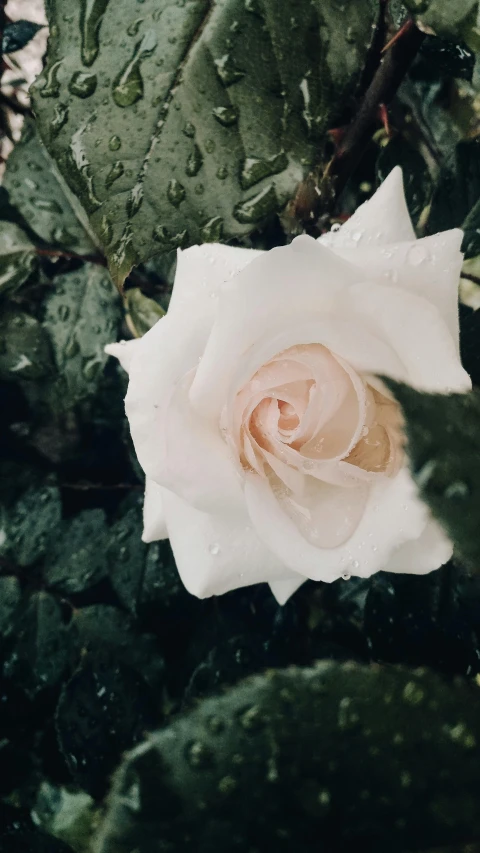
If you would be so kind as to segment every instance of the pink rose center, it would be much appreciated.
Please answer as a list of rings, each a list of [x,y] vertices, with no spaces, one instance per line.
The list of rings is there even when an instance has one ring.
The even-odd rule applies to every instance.
[[[403,455],[400,411],[397,404],[356,372],[347,363],[320,344],[292,346],[264,364],[237,394],[230,414],[229,437],[243,468],[268,478],[284,508],[296,521],[305,536],[320,547],[334,547],[349,537],[360,520],[368,493],[368,484],[380,476],[393,477],[401,467]],[[337,509],[342,517],[339,522]]]

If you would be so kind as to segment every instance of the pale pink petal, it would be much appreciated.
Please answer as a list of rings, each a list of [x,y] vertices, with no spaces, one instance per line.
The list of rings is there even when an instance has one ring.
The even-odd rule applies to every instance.
[[[119,342],[106,345],[104,349],[107,354],[117,358],[122,368],[128,373],[130,372],[130,366],[133,358],[139,347],[140,339],[124,340]]]
[[[467,391],[471,386],[471,380],[459,361],[456,345],[437,308],[425,299],[398,287],[367,283],[354,285],[345,296],[344,309],[346,313],[358,317],[358,324],[367,325],[377,337],[381,338],[391,346],[404,364],[406,381],[420,390],[435,392],[450,391]],[[375,372],[379,374],[390,375],[387,366],[379,363]],[[355,359],[349,361],[355,369]]]
[[[271,340],[281,323],[292,325],[301,320],[305,321],[318,312],[327,313],[334,307],[339,291],[358,280],[358,271],[311,238],[303,236],[296,239],[291,245],[274,249],[261,255],[220,290],[216,318],[191,390],[191,401],[199,413],[218,417],[227,397],[231,380],[237,369],[239,362],[253,345]],[[282,351],[278,348],[271,357]],[[257,367],[265,363],[265,358]]]
[[[245,494],[250,518],[258,534],[268,548],[292,570],[312,579],[330,582],[345,574],[366,577],[386,567],[393,552],[402,544],[420,536],[425,528],[429,511],[416,495],[415,487],[407,470],[403,468],[395,477],[378,479],[372,484],[363,516],[349,540],[339,546],[330,548],[317,548],[303,536],[298,527],[281,505],[267,481],[252,473],[246,476]],[[343,525],[343,519],[339,514],[338,523]]]
[[[438,523],[433,519],[429,519],[423,532],[419,538],[405,543],[395,550],[384,569],[386,571],[400,573],[425,574],[437,569],[449,561],[453,552],[452,544]]]
[[[273,581],[269,583],[270,588],[279,605],[284,605],[289,598],[294,594],[301,585],[305,582],[303,578],[297,576],[287,580],[283,580]]]
[[[223,594],[228,591],[258,583],[290,578],[292,574],[278,557],[266,548],[256,534],[246,514],[239,514],[235,520],[198,511],[171,492],[165,490],[163,495],[165,516],[172,548],[182,581],[189,592],[200,598]]]
[[[454,340],[458,344],[459,331],[458,324],[458,289],[463,257],[460,251],[463,235],[461,229],[455,229],[414,241],[393,244],[380,248],[359,246],[354,249],[332,247],[342,258],[353,264],[357,264],[363,281],[373,281],[387,285],[391,284],[423,297],[437,307]]]
[[[411,241],[415,239],[415,234],[407,208],[404,192],[402,170],[397,166],[389,174],[372,197],[358,208],[355,212],[340,229],[330,232],[319,239],[321,243],[331,248],[350,248],[359,245],[380,246],[401,241]]]
[[[143,529],[142,540],[147,543],[167,538],[168,536],[163,508],[163,495],[164,489],[152,480],[146,479],[143,512]]]

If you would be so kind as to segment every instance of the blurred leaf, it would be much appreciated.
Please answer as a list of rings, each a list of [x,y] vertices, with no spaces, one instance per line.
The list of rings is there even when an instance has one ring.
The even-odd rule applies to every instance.
[[[459,142],[453,154],[441,171],[433,196],[427,227],[428,232],[432,233],[457,227],[462,228],[465,232],[462,247],[467,259],[480,254],[480,139]]]
[[[39,787],[33,811],[34,816],[43,830],[50,832],[56,837],[71,844],[76,853],[89,853],[92,828],[96,820],[95,804],[89,795],[81,791],[72,792],[63,787],[54,786],[51,782],[44,780]]]
[[[72,622],[72,629],[77,632],[81,645],[93,652],[99,648],[107,649],[114,658],[128,666],[133,670],[139,673],[150,686],[158,689],[162,684],[164,672],[164,662],[154,636],[144,634],[140,635],[136,632],[132,621],[124,611],[112,606],[99,604],[78,609],[75,613]]]
[[[59,743],[72,775],[81,787],[97,799],[104,794],[110,774],[118,763],[123,752],[141,739],[147,727],[151,727],[153,720],[153,711],[150,693],[144,681],[133,671],[99,649],[95,654],[87,655],[81,665],[64,688],[57,707],[56,721]]]
[[[3,308],[0,314],[0,378],[10,380],[29,379],[37,379],[51,372],[53,366],[49,339],[41,323],[34,317],[13,306],[7,309]]]
[[[0,554],[9,554],[19,566],[29,566],[44,555],[53,537],[57,535],[61,519],[61,503],[59,491],[56,487],[46,485],[39,487],[29,488],[5,514],[3,530],[3,541],[0,547]]]
[[[36,829],[7,832],[0,836],[0,853],[74,853],[71,847],[59,840]]]
[[[420,51],[422,70],[428,78],[443,76],[450,78],[454,77],[471,81],[475,65],[475,54],[469,49],[465,43],[456,43],[433,36],[427,36],[423,41]],[[416,70],[418,75],[419,63],[417,63]]]
[[[21,139],[14,147],[8,158],[2,184],[8,191],[11,204],[15,206],[37,235],[45,242],[86,256],[96,251],[96,247],[88,231],[88,221],[86,215],[78,201],[70,190],[38,137],[34,120],[27,120],[24,125]]]
[[[480,424],[480,391],[475,390],[466,394],[429,394],[421,393],[408,386],[386,379],[402,408],[405,416],[409,458],[412,472],[422,498],[428,505],[433,515],[442,525],[458,550],[459,554],[472,569],[480,570],[480,540],[478,534],[478,523],[480,516],[480,459],[479,446]]]
[[[480,44],[480,34],[478,30],[477,20],[479,5],[478,0],[440,0],[403,0],[406,6],[415,16],[421,27],[432,31],[437,35],[457,41],[464,40],[475,52]]]
[[[30,21],[21,19],[6,24],[3,30],[2,49],[2,54],[7,54],[15,52],[26,46],[39,30],[43,28],[43,25]]]
[[[31,90],[42,138],[71,188],[82,202],[108,256],[116,283],[121,283],[133,265],[179,246],[230,238],[249,233],[283,208],[320,154],[325,132],[354,90],[360,78],[379,14],[377,0],[299,0],[294,9],[288,0],[235,0],[213,4],[206,0],[175,4],[162,0],[146,0],[140,5],[104,0],[84,6],[79,22],[77,0],[64,0],[60,6],[51,0],[46,5],[51,28],[46,67]]]
[[[35,248],[25,233],[15,223],[3,221],[0,224],[0,294],[15,290],[27,280],[36,266]]]
[[[93,586],[105,577],[107,572],[105,551],[108,539],[108,530],[104,511],[100,509],[92,509],[81,512],[63,525],[63,529],[59,531],[48,552],[44,574],[46,584],[66,595],[80,593]]]
[[[66,409],[97,390],[107,358],[103,347],[118,338],[118,330],[121,316],[120,299],[107,271],[103,268],[92,264],[85,264],[79,270],[58,276],[55,280],[55,291],[45,302],[44,327],[51,338],[58,374],[56,386],[50,389],[55,403],[61,409]]]
[[[32,593],[21,610],[16,621],[13,647],[4,664],[4,676],[24,690],[27,695],[32,698],[41,691],[59,684],[70,660],[71,646],[67,629],[63,622],[60,607],[52,596],[44,592]]]
[[[426,848],[476,837],[480,831],[478,744],[480,740],[480,695],[477,688],[458,682],[451,685],[428,671],[340,664],[328,661],[309,669],[276,670],[253,678],[215,698],[201,702],[193,712],[180,717],[127,756],[115,780],[108,813],[94,849],[96,853],[157,850],[161,838],[163,850],[202,853],[224,850],[246,853],[252,850],[319,851],[319,837],[327,850],[342,851],[358,848],[379,852]]]
[[[381,150],[376,164],[377,176],[379,183],[383,182],[392,169],[397,165],[401,166],[403,173],[404,186],[408,209],[413,223],[417,223],[420,215],[428,202],[431,191],[431,180],[427,166],[421,154],[403,136],[399,134],[392,139]]]
[[[21,600],[21,593],[20,584],[17,578],[13,576],[0,577],[0,634],[3,639],[12,633],[16,612]]]
[[[164,316],[165,312],[161,306],[154,300],[145,296],[139,288],[131,288],[125,292],[125,301],[129,318],[137,337],[145,335],[159,319]]]

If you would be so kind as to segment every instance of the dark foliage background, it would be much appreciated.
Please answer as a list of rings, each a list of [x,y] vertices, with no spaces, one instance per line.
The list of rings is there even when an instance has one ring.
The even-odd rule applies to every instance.
[[[290,4],[285,0],[232,0],[177,2],[131,0],[49,1],[50,43],[44,71],[33,87],[33,112],[12,89],[0,89],[0,132],[12,137],[12,115],[26,114],[21,137],[7,160],[0,195],[0,845],[2,853],[221,851],[319,850],[466,851],[480,851],[480,638],[478,392],[460,400],[395,389],[406,416],[412,467],[422,495],[456,542],[455,560],[430,576],[376,574],[372,579],[305,586],[281,609],[263,585],[199,602],[180,583],[168,543],[141,543],[143,478],[134,457],[122,408],[126,377],[103,353],[105,343],[146,332],[168,306],[177,246],[217,239],[262,249],[284,243],[303,230],[317,235],[348,216],[398,163],[404,170],[408,205],[419,235],[459,226],[465,229],[460,315],[462,359],[476,386],[480,385],[480,101],[478,3],[357,1]],[[37,32],[29,20],[10,22],[2,9],[3,69]]]

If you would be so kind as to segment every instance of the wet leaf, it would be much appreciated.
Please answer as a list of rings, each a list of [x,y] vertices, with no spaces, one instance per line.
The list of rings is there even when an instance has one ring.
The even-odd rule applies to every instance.
[[[157,254],[197,242],[235,237],[251,232],[283,207],[319,155],[325,131],[357,84],[374,31],[379,5],[373,0],[348,0],[340,5],[334,0],[300,0],[293,9],[289,0],[237,0],[212,4],[207,0],[177,3],[149,0],[141,3],[82,0],[79,16],[77,0],[66,0],[61,4],[48,0],[47,13],[51,26],[47,66],[33,87],[33,98],[42,138],[67,182],[82,202],[107,255],[114,278],[121,283],[132,266]]]
[[[46,300],[44,326],[51,340],[58,372],[58,381],[49,391],[57,407],[64,409],[94,393],[98,386],[107,358],[104,349],[106,344],[116,340],[121,316],[120,299],[107,271],[103,268],[92,264],[86,264],[77,271],[58,276],[55,281],[55,292]]]
[[[8,832],[0,836],[0,853],[74,853],[73,848],[62,841],[36,829],[31,830],[25,830]]]
[[[480,541],[478,535],[478,520],[480,513],[480,457],[478,451],[478,437],[480,430],[480,391],[475,390],[467,394],[423,394],[405,385],[387,381],[403,410],[406,420],[406,429],[410,465],[422,499],[427,503],[434,516],[442,525],[453,542],[459,554],[472,569],[478,571],[480,567]]]
[[[105,514],[102,509],[91,509],[80,513],[64,524],[48,551],[44,574],[46,584],[66,595],[84,592],[104,578],[107,572],[105,551],[108,537]]]
[[[357,846],[379,853],[387,848],[399,853],[413,846],[420,850],[477,836],[480,826],[477,804],[480,791],[480,768],[478,759],[480,695],[477,688],[461,683],[449,684],[429,671],[373,667],[325,661],[310,669],[275,670],[248,680],[220,696],[201,702],[195,710],[178,718],[127,756],[116,778],[107,815],[94,853],[125,853],[134,849],[155,850],[160,837],[164,851],[182,850],[203,853],[227,849],[242,853],[253,850],[291,851],[294,845],[303,851],[318,851],[320,836],[331,850],[342,851]]]
[[[95,804],[89,795],[81,791],[73,792],[62,786],[56,786],[45,779],[41,784],[37,793],[33,814],[40,827],[44,830],[52,833],[55,837],[72,844],[76,853],[87,853],[93,826],[96,820]]]
[[[480,37],[477,27],[477,18],[479,6],[478,0],[458,0],[454,3],[449,0],[404,0],[404,4],[415,16],[421,27],[437,35],[457,41],[464,40],[474,50],[478,50],[480,43]]]
[[[55,486],[30,487],[17,501],[14,506],[5,511],[4,521],[2,526],[3,534],[3,541],[0,547],[0,554],[7,554],[20,566],[29,566],[44,555],[53,537],[57,535],[61,519],[61,503],[59,491]]]
[[[97,251],[94,241],[88,232],[89,228],[85,212],[68,187],[53,161],[39,139],[34,122],[26,119],[20,141],[16,144],[7,161],[3,182],[4,187],[8,190],[11,204],[15,206],[37,235],[47,243],[84,256]]]
[[[25,603],[16,621],[13,647],[4,664],[4,676],[23,689],[31,699],[41,691],[59,685],[70,659],[71,649],[68,632],[64,624],[60,608],[52,596],[44,592],[34,593]]]
[[[456,227],[461,227],[465,231],[462,249],[467,259],[480,255],[480,140],[476,139],[460,142],[441,171],[434,193],[427,227],[430,234]]]
[[[12,222],[0,221],[0,294],[16,290],[29,278],[36,266],[37,260],[33,244],[19,226]]]
[[[40,322],[34,317],[13,306],[7,309],[3,308],[0,314],[0,378],[12,381],[22,379],[30,380],[40,378],[52,372],[53,365],[49,338]]]
[[[118,763],[123,752],[141,739],[147,726],[151,726],[154,719],[150,694],[145,682],[130,669],[107,655],[103,655],[100,649],[93,655],[88,655],[64,688],[57,707],[56,724],[60,745],[72,775],[82,788],[95,797],[103,796],[110,774]]]
[[[125,295],[125,300],[131,325],[132,325],[137,337],[143,336],[165,314],[163,308],[154,300],[144,295],[139,288],[130,288]]]
[[[21,600],[21,591],[20,584],[17,578],[13,576],[0,577],[0,634],[2,638],[7,637],[12,631],[14,624],[16,612]]]
[[[3,30],[2,49],[3,54],[13,53],[25,47],[42,27],[44,26],[35,22],[21,19],[7,23]]]

